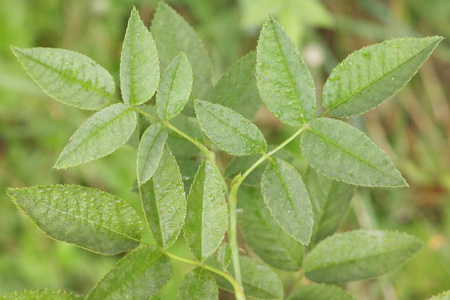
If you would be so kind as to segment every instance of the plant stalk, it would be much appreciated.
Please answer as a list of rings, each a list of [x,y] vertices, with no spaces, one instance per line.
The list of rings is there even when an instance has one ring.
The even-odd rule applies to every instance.
[[[223,277],[229,281],[232,285],[235,291],[235,295],[237,300],[245,300],[245,296],[242,289],[242,285],[241,284],[237,282],[237,280],[228,274],[222,271],[202,263],[183,258],[168,252],[164,252],[167,256],[172,258],[173,259],[186,263],[198,266],[217,274]]]

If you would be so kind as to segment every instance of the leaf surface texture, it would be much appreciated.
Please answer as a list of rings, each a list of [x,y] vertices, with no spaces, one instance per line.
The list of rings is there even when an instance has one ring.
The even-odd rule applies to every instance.
[[[114,255],[138,246],[143,230],[140,218],[130,205],[118,197],[99,190],[73,185],[49,185],[17,189],[11,189],[7,192],[16,205],[48,236],[57,240],[64,241],[94,252],[107,255]]]
[[[307,131],[303,133],[301,140],[301,149],[303,154],[310,165],[320,173],[333,179],[356,185],[374,187],[402,187],[407,186],[406,181],[396,169],[389,157],[363,133],[350,125],[338,120],[326,118],[320,118],[313,121]]]
[[[24,49],[12,47],[13,52],[31,77],[49,96],[65,104],[76,107],[89,110],[97,110],[106,106],[114,99],[115,85],[113,77],[106,70],[91,59],[84,55],[75,52],[62,49],[52,48],[32,48]]]

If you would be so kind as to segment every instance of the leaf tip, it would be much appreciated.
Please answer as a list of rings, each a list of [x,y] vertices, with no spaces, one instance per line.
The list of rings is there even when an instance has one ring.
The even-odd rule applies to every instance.
[[[169,10],[173,9],[167,4],[163,1],[159,1],[157,5],[157,7],[156,11],[158,11],[164,9],[171,9]]]
[[[64,169],[65,169],[69,166],[66,166],[61,163],[61,159],[59,158],[56,162],[53,167],[53,169],[59,170]]]
[[[13,45],[10,45],[11,52],[18,58],[19,58],[19,56],[21,53],[23,49],[24,48],[17,47]]]
[[[12,197],[12,193],[13,195],[16,189],[17,191],[17,188],[7,187],[6,190],[6,194],[10,197]]]

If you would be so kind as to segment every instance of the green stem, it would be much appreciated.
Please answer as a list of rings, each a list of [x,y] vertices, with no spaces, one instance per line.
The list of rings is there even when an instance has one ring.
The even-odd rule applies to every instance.
[[[232,261],[233,263],[234,275],[238,283],[242,286],[242,282],[240,266],[239,251],[238,243],[237,238],[237,215],[236,217],[237,209],[237,189],[232,188],[230,192],[229,199],[230,219],[228,236],[229,238],[230,247],[232,252]]]
[[[236,192],[237,194],[237,190],[242,183],[249,174],[255,169],[263,162],[288,144],[305,130],[308,128],[308,122],[301,127],[292,135],[288,138],[282,143],[274,149],[268,153],[263,155],[260,159],[253,164],[245,173],[241,175],[241,174],[237,175],[233,180],[231,189],[233,190],[235,184],[236,188]]]
[[[228,274],[222,271],[207,265],[203,264],[202,263],[190,260],[177,256],[168,252],[164,252],[167,256],[179,261],[190,264],[198,266],[215,273],[223,277],[229,281],[232,285],[235,291],[235,295],[237,300],[245,300],[245,297],[242,289],[242,285],[236,281],[237,280]]]
[[[236,214],[236,201],[229,201],[230,217],[228,232],[230,242],[230,246],[232,250],[233,265],[236,279],[220,271],[224,276],[226,278],[231,282],[235,291],[236,300],[245,300],[245,296],[242,287],[239,258],[239,250],[237,241]],[[229,197],[229,189],[224,177],[217,163],[214,152],[209,149],[203,144],[171,124],[167,120],[164,125],[195,145],[204,155],[208,161],[210,161],[221,181],[226,197]],[[134,107],[135,111],[155,120],[162,121],[141,109]],[[185,262],[197,264],[196,262],[191,261],[180,258],[177,260],[184,260]],[[205,266],[206,270],[211,267]]]
[[[137,107],[132,108],[137,112],[141,114],[154,120],[161,121],[158,118],[152,115]]]
[[[241,273],[240,271],[239,256],[239,252],[237,240],[236,208],[237,206],[237,193],[240,186],[247,176],[264,161],[270,158],[271,156],[289,143],[299,135],[307,128],[307,124],[303,126],[291,136],[287,139],[281,144],[267,154],[265,154],[248,169],[244,174],[240,174],[236,176],[233,180],[231,184],[231,188],[229,196],[230,215],[229,238],[230,245],[232,252],[232,256],[234,271],[234,275],[236,279],[242,287]]]
[[[177,128],[171,124],[167,122],[164,122],[165,126],[170,129],[177,133],[181,136],[195,145],[205,156],[208,161],[210,161],[216,172],[221,180],[222,185],[225,193],[228,197],[228,186],[217,163],[214,152],[209,149],[204,145],[200,142],[190,136]]]

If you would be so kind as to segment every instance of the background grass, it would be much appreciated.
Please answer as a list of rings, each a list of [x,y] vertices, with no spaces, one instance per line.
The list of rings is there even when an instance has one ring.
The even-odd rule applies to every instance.
[[[447,38],[406,87],[389,101],[361,117],[354,118],[349,121],[365,132],[388,153],[410,184],[410,189],[360,189],[352,202],[352,208],[340,230],[345,230],[359,227],[398,230],[411,233],[425,241],[425,248],[402,268],[382,278],[347,284],[348,291],[358,299],[425,299],[450,287],[450,105],[449,101],[450,77],[450,6],[447,0],[389,0],[326,0],[322,1],[302,0],[180,0],[168,2],[192,24],[207,45],[214,67],[214,82],[235,60],[255,48],[260,27],[266,16],[273,13],[300,49],[311,69],[318,87],[322,86],[327,76],[335,65],[353,51],[367,45],[395,37],[441,35]],[[118,195],[139,208],[139,197],[130,190],[135,177],[134,147],[126,146],[106,158],[64,171],[55,171],[52,166],[73,132],[91,113],[62,105],[46,96],[26,74],[12,55],[9,46],[30,47],[40,46],[65,48],[86,54],[108,69],[118,82],[120,50],[131,5],[136,5],[145,23],[149,25],[156,6],[156,1],[108,0],[13,0],[0,0],[0,295],[16,290],[48,287],[66,289],[85,295],[119,257],[100,257],[72,246],[49,239],[17,211],[5,194],[5,188],[56,183],[72,183],[95,187]],[[260,109],[255,121],[272,143],[280,142],[292,133],[292,129],[281,125],[266,109]],[[176,264],[174,272],[175,276],[161,293],[161,299],[175,299],[179,282],[189,267]],[[176,244],[173,251],[183,255],[189,255],[182,242]],[[295,274],[281,273],[288,286],[295,283]],[[298,142],[289,144],[288,150],[298,154]],[[231,297],[223,292],[222,299]],[[304,166],[299,159],[298,167]]]

